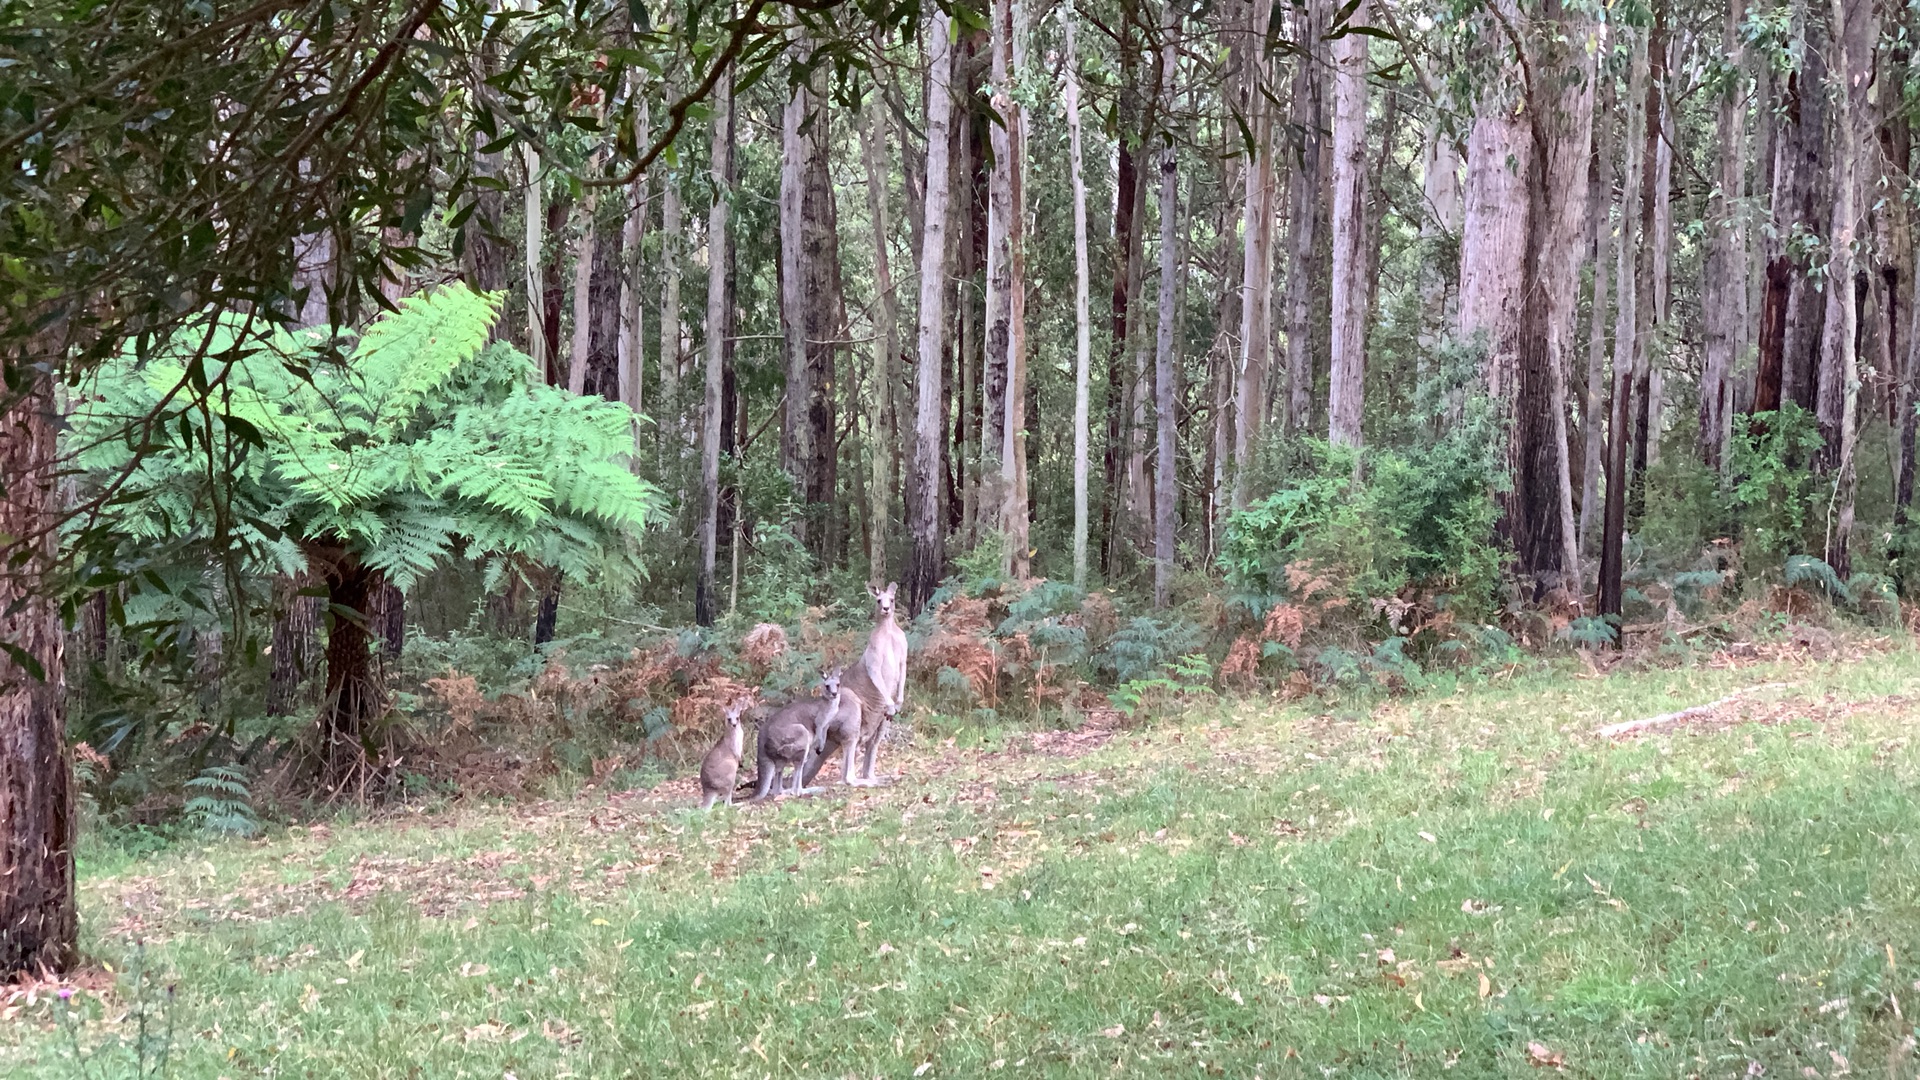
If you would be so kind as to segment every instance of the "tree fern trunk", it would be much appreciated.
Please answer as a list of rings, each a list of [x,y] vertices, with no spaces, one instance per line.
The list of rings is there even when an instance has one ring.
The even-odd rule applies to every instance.
[[[378,571],[364,564],[357,554],[334,542],[309,545],[308,555],[327,586],[330,609],[326,651],[326,688],[321,710],[316,751],[323,786],[336,794],[362,789],[369,767],[365,738],[386,707],[385,692],[374,661],[372,632],[379,594],[386,584]]]

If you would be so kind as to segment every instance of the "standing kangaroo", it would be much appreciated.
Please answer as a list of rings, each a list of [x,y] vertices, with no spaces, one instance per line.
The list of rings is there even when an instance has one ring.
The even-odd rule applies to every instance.
[[[843,700],[839,685],[841,673],[838,669],[823,672],[821,680],[824,696],[797,700],[785,705],[761,722],[757,744],[758,773],[754,801],[763,801],[773,794],[801,794],[804,789],[803,778],[810,781],[813,769],[812,752],[817,733],[835,724],[839,703]]]
[[[859,745],[862,757],[858,777],[848,773],[847,782],[857,786],[876,785],[875,769],[878,750],[893,717],[903,705],[908,647],[905,633],[894,618],[897,583],[889,583],[884,589],[869,588],[875,602],[874,625],[863,655],[841,678],[841,694],[856,697],[861,707]],[[817,772],[821,758],[811,767]]]
[[[732,805],[740,760],[744,750],[744,737],[741,725],[741,715],[751,704],[751,698],[741,697],[724,708],[725,723],[721,737],[703,759],[700,771],[700,779],[704,798],[701,809],[711,809],[715,802],[724,798],[728,805]]]

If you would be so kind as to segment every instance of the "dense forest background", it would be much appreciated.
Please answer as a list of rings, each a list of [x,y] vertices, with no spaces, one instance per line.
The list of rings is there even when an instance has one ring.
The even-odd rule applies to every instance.
[[[110,820],[251,830],[267,791],[305,798],[516,789],[551,775],[639,781],[703,738],[718,702],[743,689],[800,694],[819,663],[857,654],[866,585],[899,579],[915,652],[910,715],[929,725],[1082,717],[1225,688],[1397,690],[1508,663],[1523,650],[1682,649],[1828,615],[1897,622],[1909,590],[1920,306],[1912,230],[1913,9],[1893,2],[1416,2],[1028,3],[285,2],[251,4],[62,3],[0,13],[6,363],[0,724],[0,970],[72,956],[70,739],[87,805]]]

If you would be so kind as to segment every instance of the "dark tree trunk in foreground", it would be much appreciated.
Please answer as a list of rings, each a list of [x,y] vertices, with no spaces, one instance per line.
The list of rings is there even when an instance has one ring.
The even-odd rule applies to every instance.
[[[0,656],[0,980],[16,972],[66,971],[77,959],[73,852],[74,830],[71,769],[65,741],[63,628],[59,605],[47,581],[58,555],[53,520],[59,506],[52,379],[24,367],[11,369],[27,382],[0,420],[0,475],[6,493],[0,499],[0,533],[27,539],[9,542],[4,572],[0,574],[0,642],[19,652]]]

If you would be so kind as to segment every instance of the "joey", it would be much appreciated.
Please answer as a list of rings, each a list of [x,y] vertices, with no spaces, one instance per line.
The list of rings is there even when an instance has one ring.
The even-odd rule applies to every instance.
[[[856,692],[842,685],[837,688],[837,706],[829,720],[816,727],[812,748],[813,760],[806,769],[804,781],[809,786],[832,753],[838,750],[844,753],[842,764],[842,781],[850,785],[857,785],[856,756],[863,729],[863,717],[867,710]]]
[[[801,794],[818,766],[812,761],[817,732],[833,726],[843,693],[840,688],[841,669],[834,669],[822,673],[823,696],[798,700],[785,705],[761,722],[757,743],[758,778],[754,801],[762,801],[772,795]]]
[[[750,698],[743,697],[724,707],[724,727],[720,738],[704,758],[700,770],[700,778],[704,799],[701,809],[709,809],[721,799],[732,805],[740,761],[744,751],[744,737],[740,718],[752,702]]]

